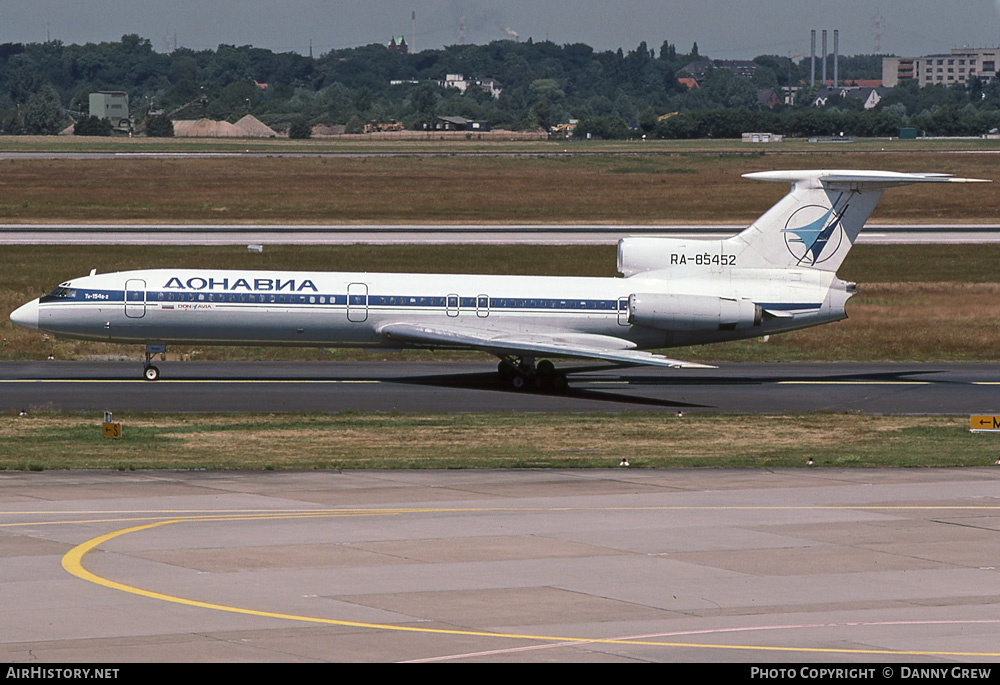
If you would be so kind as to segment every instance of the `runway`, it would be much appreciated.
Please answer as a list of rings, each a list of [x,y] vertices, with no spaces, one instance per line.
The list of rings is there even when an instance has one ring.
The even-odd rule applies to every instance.
[[[452,244],[513,245],[615,245],[621,238],[633,235],[661,235],[707,239],[723,239],[734,235],[745,227],[741,225],[559,225],[541,224],[507,225],[474,224],[452,225],[429,224],[425,225],[249,225],[122,224],[76,225],[58,224],[0,224],[0,245],[336,245],[359,244],[371,245]],[[858,244],[977,244],[1000,243],[1000,225],[962,224],[916,225],[878,225],[867,226],[858,239]]]
[[[128,662],[442,662],[737,662],[774,664],[879,663],[875,677],[898,677],[898,664],[941,662],[943,668],[1000,662],[998,568],[1000,553],[1000,470],[990,469],[649,470],[582,471],[308,472],[0,472],[0,597],[0,661],[26,664],[71,663],[119,667],[118,677],[134,676]]]
[[[464,412],[621,412],[625,411],[751,413],[849,412],[876,414],[1000,414],[1000,363],[724,363],[712,370],[667,370],[639,367],[611,369],[570,375],[570,389],[564,394],[512,391],[499,382],[494,362],[161,362],[161,381],[141,380],[142,363],[135,362],[0,362],[0,411],[15,412],[21,410],[167,412],[337,412],[341,411]],[[564,364],[560,369],[594,368],[590,365]]]

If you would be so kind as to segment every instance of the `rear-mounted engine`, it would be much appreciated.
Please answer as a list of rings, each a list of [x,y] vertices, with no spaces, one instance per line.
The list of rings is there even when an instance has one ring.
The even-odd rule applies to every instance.
[[[762,308],[750,300],[702,295],[656,294],[631,294],[629,298],[629,324],[671,331],[718,330],[739,330],[761,325],[763,314]]]

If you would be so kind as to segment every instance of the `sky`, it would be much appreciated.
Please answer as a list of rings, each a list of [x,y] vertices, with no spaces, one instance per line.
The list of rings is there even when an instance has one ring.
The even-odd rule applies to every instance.
[[[196,49],[215,49],[219,44],[250,45],[275,51],[320,55],[330,50],[388,41],[393,35],[402,35],[420,51],[466,42],[480,44],[515,36],[520,40],[550,40],[558,44],[585,43],[599,50],[634,49],[642,40],[657,51],[665,39],[685,53],[697,42],[700,54],[721,59],[750,59],[763,53],[787,56],[810,52],[810,30],[817,30],[817,53],[821,50],[821,30],[828,30],[828,50],[833,53],[833,31],[838,28],[841,55],[881,53],[912,57],[945,52],[957,47],[1000,47],[1000,0],[833,0],[822,4],[795,0],[394,0],[0,0],[0,43],[58,40],[66,44],[119,40],[123,34],[135,33],[150,40],[156,51],[167,52],[175,45]]]

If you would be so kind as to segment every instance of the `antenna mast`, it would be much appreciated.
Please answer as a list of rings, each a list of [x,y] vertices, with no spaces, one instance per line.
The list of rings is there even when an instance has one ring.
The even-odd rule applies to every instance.
[[[881,40],[885,32],[885,21],[881,14],[879,9],[877,8],[876,13],[872,18],[872,29],[874,36],[874,54],[882,54]]]

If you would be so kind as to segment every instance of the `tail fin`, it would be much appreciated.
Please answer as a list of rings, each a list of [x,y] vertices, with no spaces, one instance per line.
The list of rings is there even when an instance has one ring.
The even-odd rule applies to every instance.
[[[835,273],[841,264],[886,189],[917,183],[948,183],[989,182],[978,179],[956,178],[946,174],[869,171],[847,171],[798,170],[750,173],[744,176],[749,179],[791,183],[791,191],[756,221],[736,236],[720,241],[658,237],[629,237],[619,241],[618,270],[626,277],[645,272],[691,268],[700,265],[723,267],[784,269],[803,268]]]
[[[806,267],[836,273],[885,189],[917,183],[975,182],[979,179],[957,178],[944,174],[873,171],[845,171],[798,170],[750,173],[743,176],[755,180],[791,183],[791,192],[740,234],[725,241],[725,249],[737,255],[737,264],[743,267],[785,268]]]

